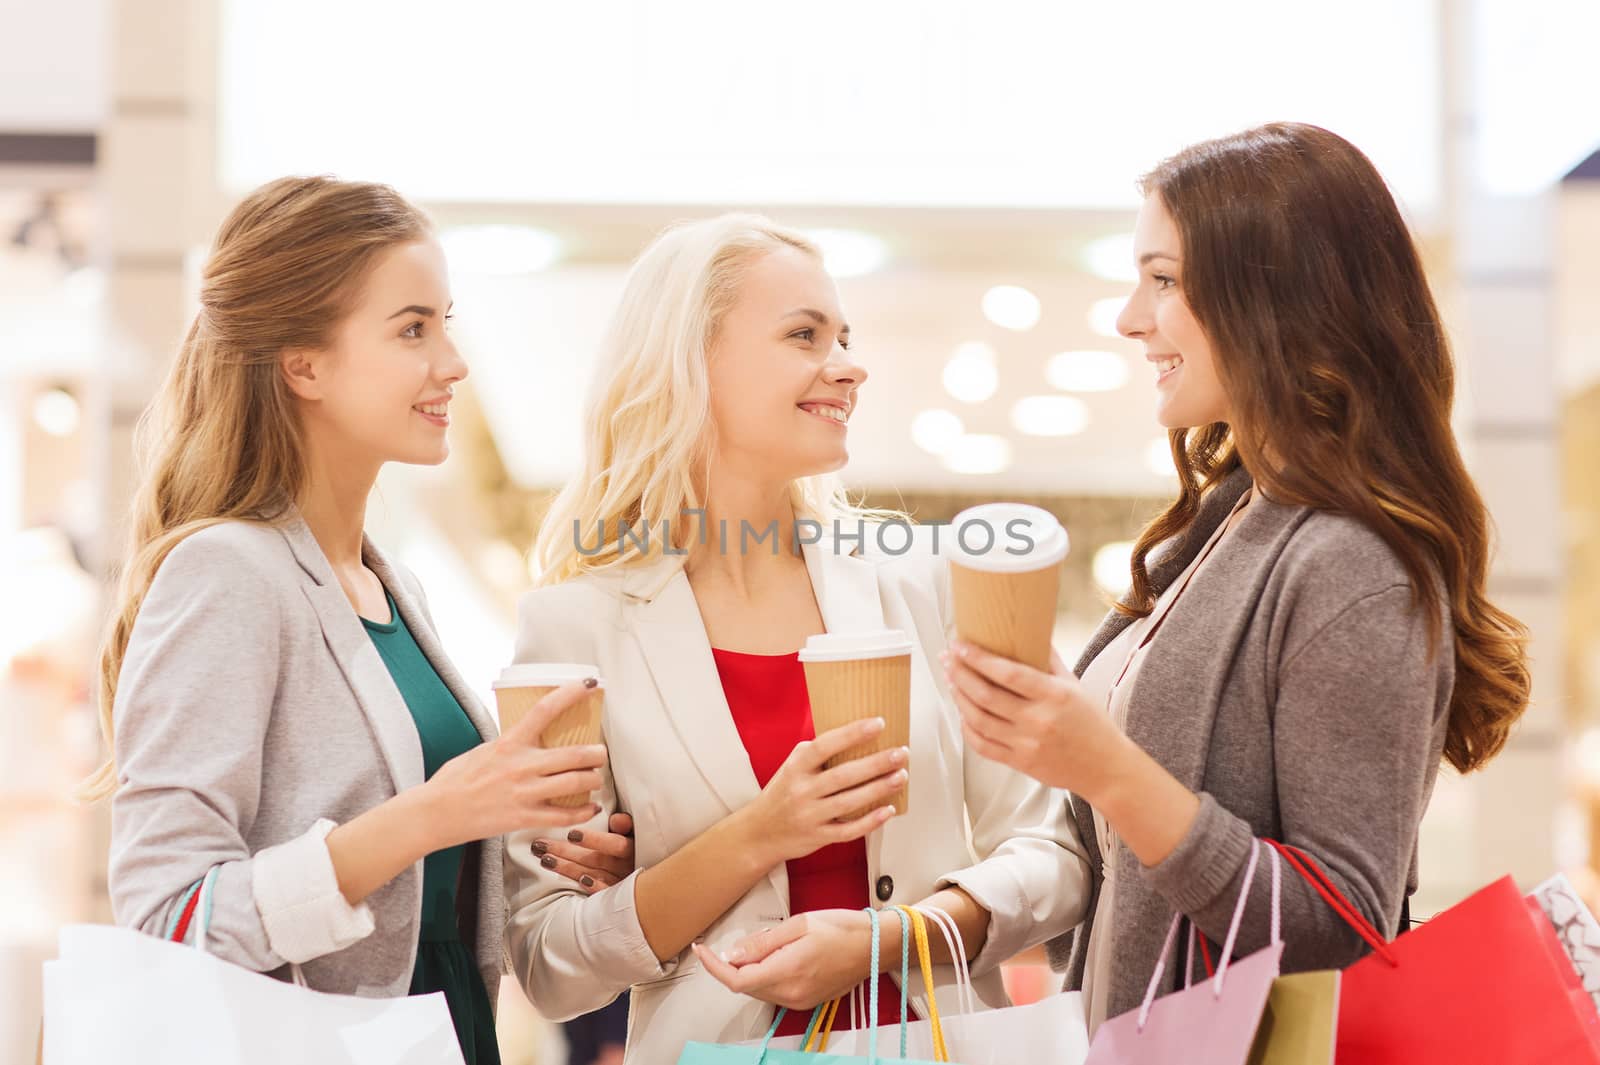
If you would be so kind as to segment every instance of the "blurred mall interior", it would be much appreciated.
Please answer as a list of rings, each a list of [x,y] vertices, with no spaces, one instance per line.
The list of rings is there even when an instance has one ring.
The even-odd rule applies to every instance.
[[[192,316],[196,272],[213,227],[243,191],[282,173],[327,173],[386,181],[427,206],[440,225],[453,271],[457,337],[471,365],[445,467],[388,470],[370,512],[375,536],[422,576],[449,653],[483,691],[510,653],[515,597],[529,583],[525,554],[548,494],[573,468],[587,363],[629,261],[664,224],[733,208],[755,208],[810,231],[823,245],[871,377],[853,425],[848,483],[872,500],[937,520],[979,500],[1022,499],[1050,508],[1072,535],[1056,642],[1070,660],[1125,578],[1130,540],[1177,484],[1152,414],[1151,371],[1111,325],[1132,277],[1129,249],[1138,174],[1185,143],[1275,118],[1319,122],[1366,149],[1390,181],[1418,235],[1462,368],[1456,427],[1499,528],[1491,594],[1532,627],[1536,702],[1498,761],[1470,779],[1443,771],[1423,830],[1420,915],[1508,871],[1526,887],[1558,869],[1587,877],[1600,781],[1600,218],[1600,102],[1591,79],[1600,5],[1591,0],[1351,0],[1342,4],[1224,3],[820,2],[801,9],[730,2],[566,4],[349,0],[0,0],[0,823],[0,1060],[23,1060],[38,1031],[38,969],[61,923],[109,919],[104,890],[105,809],[76,805],[71,788],[98,760],[92,657],[131,485],[130,433]],[[559,1063],[565,1051],[510,984],[501,1028],[508,1061]],[[1013,976],[1020,996],[1044,977],[1024,958]]]

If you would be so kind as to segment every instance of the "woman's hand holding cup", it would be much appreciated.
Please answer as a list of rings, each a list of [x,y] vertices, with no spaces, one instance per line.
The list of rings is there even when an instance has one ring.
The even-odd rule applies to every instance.
[[[438,849],[518,831],[576,826],[600,812],[592,802],[574,807],[554,804],[570,795],[590,793],[603,786],[599,769],[606,764],[607,750],[599,743],[545,748],[542,734],[556,719],[590,696],[594,685],[574,681],[551,691],[496,740],[488,741],[447,762],[422,786],[429,800],[424,805]]]
[[[830,730],[796,746],[756,800],[744,810],[754,847],[763,848],[772,865],[804,856],[827,845],[860,839],[889,820],[896,813],[889,800],[906,784],[909,753],[905,747],[895,747],[825,769],[825,762],[877,738],[886,727],[882,718],[869,718]]]

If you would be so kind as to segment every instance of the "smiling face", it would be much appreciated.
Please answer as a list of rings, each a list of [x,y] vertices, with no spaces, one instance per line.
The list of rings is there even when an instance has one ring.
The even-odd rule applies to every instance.
[[[866,372],[849,353],[850,335],[833,281],[816,258],[797,248],[783,245],[748,265],[734,302],[721,321],[711,349],[708,372],[718,461],[763,481],[781,482],[838,470],[847,463],[847,423]]]
[[[327,349],[286,352],[282,361],[286,379],[301,402],[303,421],[314,447],[332,460],[358,468],[377,467],[388,461],[427,465],[438,464],[448,455],[448,408],[454,384],[467,376],[467,367],[445,329],[451,302],[446,264],[439,243],[431,238],[398,246],[381,254]]]
[[[1167,429],[1192,428],[1230,420],[1229,405],[1218,374],[1210,341],[1184,299],[1182,287],[1182,253],[1177,226],[1158,195],[1146,196],[1136,223],[1134,254],[1139,267],[1139,282],[1116,321],[1119,334],[1143,342],[1146,358],[1156,369],[1156,414],[1158,422]]]

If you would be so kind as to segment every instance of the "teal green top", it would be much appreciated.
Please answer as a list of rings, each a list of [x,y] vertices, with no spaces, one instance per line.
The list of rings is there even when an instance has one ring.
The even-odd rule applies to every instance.
[[[424,859],[423,898],[418,952],[410,991],[412,995],[444,992],[467,1065],[499,1065],[493,1013],[482,978],[469,949],[462,943],[456,915],[456,892],[465,849],[464,845],[432,853]],[[413,717],[421,742],[426,778],[431,778],[443,764],[483,742],[477,729],[416,642],[399,613],[393,597],[386,594],[391,620],[385,624],[361,619]]]

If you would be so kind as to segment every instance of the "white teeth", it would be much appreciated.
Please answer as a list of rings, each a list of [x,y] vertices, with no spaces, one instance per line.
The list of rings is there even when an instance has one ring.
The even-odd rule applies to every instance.
[[[848,423],[848,412],[841,408],[825,405],[803,405],[802,409],[812,413],[819,414],[841,423]]]
[[[1181,365],[1183,361],[1181,356],[1168,359],[1161,360],[1156,363],[1157,370],[1163,374],[1167,373]]]
[[[443,417],[447,416],[447,404],[440,403],[434,404],[418,405],[414,408],[424,413],[438,417]]]

